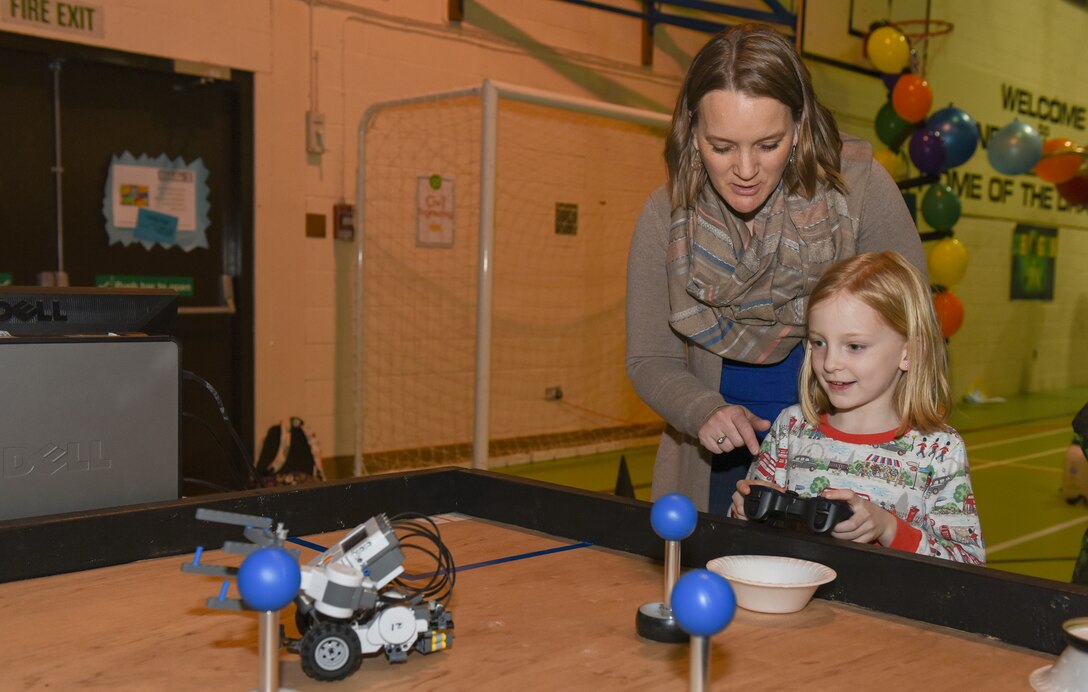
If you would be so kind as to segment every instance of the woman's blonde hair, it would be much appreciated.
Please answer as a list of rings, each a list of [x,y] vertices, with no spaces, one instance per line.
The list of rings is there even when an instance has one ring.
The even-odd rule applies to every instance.
[[[706,174],[702,166],[693,165],[696,155],[692,133],[698,119],[698,105],[708,92],[719,90],[740,92],[748,96],[773,98],[787,106],[799,129],[792,160],[783,175],[789,194],[799,193],[810,200],[820,185],[845,193],[845,182],[841,172],[841,138],[832,114],[815,98],[809,73],[791,42],[771,28],[750,24],[730,27],[711,38],[695,57],[687,72],[675,106],[665,150],[673,209],[692,206],[706,180]]]
[[[879,253],[862,253],[833,264],[822,275],[808,299],[807,314],[811,315],[812,307],[841,294],[847,294],[869,306],[881,316],[887,324],[906,339],[908,368],[898,380],[894,395],[896,411],[900,418],[899,434],[912,427],[927,433],[945,429],[951,406],[947,353],[928,287],[921,273],[900,254],[888,251]],[[813,374],[811,348],[806,341],[806,353],[799,380],[799,395],[803,413],[810,424],[817,425],[821,415],[832,411],[832,405]]]

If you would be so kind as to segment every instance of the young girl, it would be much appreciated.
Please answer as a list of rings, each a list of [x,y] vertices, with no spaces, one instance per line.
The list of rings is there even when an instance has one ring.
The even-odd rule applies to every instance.
[[[985,552],[967,464],[964,441],[946,422],[950,407],[946,352],[927,287],[919,272],[896,252],[860,254],[830,266],[817,282],[807,306],[808,332],[799,386],[800,403],[781,412],[762,444],[761,451],[733,497],[732,514],[744,519],[743,502],[752,484],[769,485],[807,497],[819,495],[849,503],[854,516],[837,524],[831,535],[841,539],[868,543],[975,564],[984,564]]]

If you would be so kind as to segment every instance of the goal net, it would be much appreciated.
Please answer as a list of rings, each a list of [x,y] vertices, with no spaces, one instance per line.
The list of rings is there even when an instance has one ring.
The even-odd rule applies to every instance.
[[[662,115],[628,109],[571,108],[571,100],[534,93],[526,100],[501,89],[493,122],[485,127],[484,88],[382,103],[370,109],[360,128],[362,173],[358,203],[361,283],[356,303],[356,472],[472,462],[479,415],[483,415],[487,462],[492,466],[617,448],[657,436],[663,424],[635,395],[625,373],[624,303],[627,248],[636,218],[650,192],[665,180]],[[493,207],[492,238],[486,238],[490,308],[481,318],[481,211]],[[493,203],[481,152],[488,127],[494,130]],[[482,398],[476,384],[483,377],[486,387]],[[482,352],[479,338],[489,339]]]

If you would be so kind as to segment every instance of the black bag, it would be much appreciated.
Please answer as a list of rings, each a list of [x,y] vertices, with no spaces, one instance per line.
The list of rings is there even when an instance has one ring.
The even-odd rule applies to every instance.
[[[307,429],[302,419],[295,417],[283,419],[280,424],[269,428],[256,464],[256,469],[263,487],[286,485],[295,485],[309,480],[325,480],[320,449],[315,435]]]

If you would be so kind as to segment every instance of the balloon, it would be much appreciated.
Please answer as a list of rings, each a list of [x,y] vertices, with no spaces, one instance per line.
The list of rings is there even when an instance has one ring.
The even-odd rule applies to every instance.
[[[918,128],[912,135],[909,148],[911,160],[920,171],[926,174],[933,174],[941,170],[947,156],[944,144],[936,132],[925,128]]]
[[[923,217],[928,224],[936,230],[945,231],[951,229],[958,220],[961,213],[961,201],[948,184],[936,183],[929,187],[922,200],[922,209]]]
[[[898,180],[904,176],[906,172],[904,159],[898,154],[887,148],[884,148],[874,151],[873,156],[882,166],[892,176],[893,180]]]
[[[965,274],[967,268],[968,254],[965,246],[958,240],[954,238],[945,238],[934,245],[929,251],[927,261],[930,282],[935,285],[950,287],[960,282]]]
[[[1038,132],[1029,125],[1016,119],[997,131],[990,140],[988,146],[988,158],[995,170],[1007,175],[1015,175],[1030,172],[1039,161],[1042,155],[1043,142]]]
[[[1048,155],[1056,151],[1075,148],[1076,144],[1071,140],[1059,137],[1046,140],[1043,145],[1043,156],[1035,167],[1035,174],[1045,181],[1057,184],[1065,182],[1071,179],[1076,175],[1081,163],[1081,156],[1073,153],[1054,155]]]
[[[979,142],[979,133],[977,124],[967,112],[951,105],[936,112],[927,119],[926,124],[927,128],[939,132],[946,149],[947,154],[944,166],[945,171],[963,164],[973,155]]]
[[[932,91],[926,81],[917,75],[911,74],[905,74],[898,80],[892,93],[892,103],[896,113],[905,120],[911,123],[920,122],[925,118],[932,104],[933,98]]]
[[[935,295],[933,301],[935,312],[945,340],[950,338],[961,328],[964,318],[964,309],[960,300],[949,289]]]
[[[907,137],[911,124],[897,114],[892,104],[889,100],[880,109],[875,120],[875,129],[879,140],[890,148],[897,149]]]
[[[1088,176],[1082,175],[1078,175],[1065,182],[1057,184],[1056,187],[1058,192],[1064,200],[1075,206],[1088,206]]]
[[[910,45],[905,35],[896,28],[889,26],[883,26],[870,33],[866,40],[866,50],[868,58],[879,71],[885,73],[898,73],[908,66],[910,58]]]

